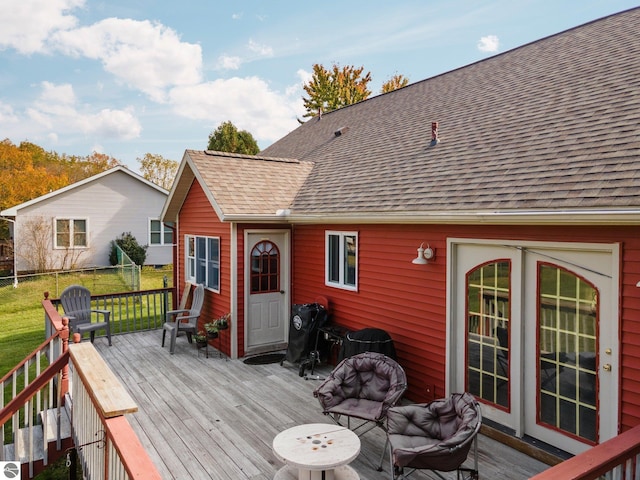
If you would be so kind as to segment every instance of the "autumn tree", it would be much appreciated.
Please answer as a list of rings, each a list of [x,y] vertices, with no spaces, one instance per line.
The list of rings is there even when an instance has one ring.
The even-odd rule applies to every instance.
[[[409,84],[409,79],[403,75],[399,74],[396,74],[388,80],[384,82],[381,89],[381,93],[387,93],[405,86]]]
[[[0,211],[9,208],[99,173],[119,164],[116,159],[107,155],[95,152],[85,157],[61,155],[52,151],[46,151],[41,147],[25,140],[18,145],[13,144],[8,138],[0,142]],[[5,222],[0,221],[0,238],[8,238],[8,229]]]
[[[252,134],[245,130],[239,131],[231,121],[227,121],[220,124],[217,129],[210,134],[207,149],[211,150],[243,154],[256,155],[260,150],[258,145]]]
[[[69,183],[66,175],[59,176],[50,174],[46,167],[34,161],[34,151],[29,143],[29,148],[21,148],[16,146],[7,139],[0,143],[0,210],[14,206],[63,187]],[[36,159],[42,152],[35,150]]]
[[[140,172],[144,178],[167,190],[171,188],[179,165],[176,161],[164,158],[162,155],[156,154],[146,153],[143,158],[138,158],[136,159],[140,165]]]
[[[302,87],[309,97],[302,96],[304,106],[307,111],[303,116],[310,117],[316,116],[320,112],[327,112],[367,99],[372,92],[366,87],[371,80],[370,71],[363,75],[364,67],[345,66],[340,67],[335,63],[330,71],[320,64],[314,64],[311,80]]]

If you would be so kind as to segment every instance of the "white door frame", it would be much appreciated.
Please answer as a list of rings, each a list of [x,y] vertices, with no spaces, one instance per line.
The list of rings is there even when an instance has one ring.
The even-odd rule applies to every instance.
[[[282,311],[284,327],[284,335],[283,342],[287,342],[288,336],[290,309],[290,282],[291,260],[291,249],[290,242],[291,232],[287,229],[245,229],[244,234],[244,311],[244,351],[246,352],[248,348],[248,338],[247,329],[249,324],[250,316],[249,300],[250,294],[250,273],[251,261],[250,257],[252,245],[248,244],[250,235],[264,235],[265,239],[274,234],[283,235],[283,244],[281,250],[281,258],[283,262],[280,273],[280,283],[282,294]]]
[[[526,278],[525,249],[531,250],[534,255],[540,252],[553,255],[553,250],[569,252],[569,257],[580,252],[592,252],[610,254],[610,264],[602,265],[602,270],[611,277],[609,293],[611,297],[608,303],[603,304],[600,314],[601,323],[607,321],[607,329],[600,329],[599,338],[599,376],[607,375],[608,393],[613,392],[616,400],[605,402],[604,389],[600,387],[599,432],[600,443],[618,434],[619,390],[619,360],[620,350],[619,329],[620,315],[619,310],[620,246],[616,243],[601,244],[585,243],[517,241],[451,238],[446,241],[448,247],[446,300],[447,304],[446,323],[446,349],[447,367],[445,375],[445,387],[448,394],[459,386],[458,374],[460,366],[457,362],[464,361],[464,345],[459,345],[460,329],[461,325],[456,320],[461,313],[458,298],[457,284],[459,280],[457,273],[459,249],[467,245],[505,247],[515,249],[510,257],[520,271],[521,278],[512,278],[512,300],[513,340],[520,343],[523,336],[521,316],[532,307],[524,305],[536,296],[524,291]],[[516,413],[512,419],[515,434],[520,437],[524,435],[525,424],[524,386],[521,385],[520,391],[512,391],[512,407]],[[519,355],[512,355],[512,372],[522,372],[524,359],[524,347],[518,343]],[[603,372],[603,364],[611,364],[611,373]],[[564,259],[556,259],[558,264],[567,263]],[[574,264],[572,269],[578,272],[581,268]],[[496,416],[500,419],[500,413],[496,411]]]

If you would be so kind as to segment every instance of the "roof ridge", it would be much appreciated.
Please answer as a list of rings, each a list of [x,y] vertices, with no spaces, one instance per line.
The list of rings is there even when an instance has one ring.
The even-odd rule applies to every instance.
[[[209,150],[205,150],[202,152],[206,155],[211,156],[226,157],[253,160],[270,161],[286,163],[301,163],[301,160],[293,158],[277,157],[264,156],[258,155],[242,154],[238,153],[228,152]]]

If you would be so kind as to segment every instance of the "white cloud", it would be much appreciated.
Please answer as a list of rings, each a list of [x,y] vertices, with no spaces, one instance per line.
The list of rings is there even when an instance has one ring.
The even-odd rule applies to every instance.
[[[76,96],[71,85],[67,84],[56,85],[49,82],[43,82],[41,95],[26,112],[31,122],[30,129],[34,132],[55,140],[64,135],[75,135],[79,132],[89,136],[95,136],[99,138],[112,138],[127,140],[139,137],[143,129],[131,108],[117,110],[113,109],[103,109],[97,113],[89,112],[78,109]]]
[[[214,128],[223,121],[230,120],[239,128],[248,130],[259,141],[273,142],[298,126],[295,116],[302,116],[304,110],[298,89],[290,95],[283,95],[271,90],[266,82],[256,77],[241,78],[235,77],[227,80],[220,79],[194,86],[175,87],[170,94],[170,100],[177,114],[191,119],[206,121]]]
[[[5,126],[10,123],[13,124],[18,123],[19,120],[12,107],[12,106],[0,102],[0,124]]]
[[[242,12],[240,13],[236,13],[232,14],[231,18],[234,20],[238,20],[242,18],[243,14]]]
[[[222,55],[218,58],[217,67],[218,69],[227,70],[235,70],[239,69],[242,63],[242,59],[237,56]]]
[[[57,48],[69,55],[81,56],[101,61],[105,69],[126,84],[145,93],[154,101],[162,103],[165,99],[166,89],[178,85],[187,85],[199,83],[202,78],[202,53],[199,45],[182,42],[174,30],[157,23],[127,19],[109,18],[87,27],[57,32],[52,39]]]
[[[299,69],[296,73],[296,74],[300,80],[301,84],[305,84],[310,82],[312,78],[312,72],[307,71],[303,69]]]
[[[481,38],[477,44],[477,48],[482,52],[492,53],[498,51],[499,47],[499,40],[497,36],[493,35],[488,35]]]
[[[273,48],[267,45],[263,45],[259,44],[251,39],[250,38],[248,45],[249,50],[262,56],[270,57],[273,56]]]
[[[2,13],[0,17],[0,50],[7,48],[13,48],[23,54],[29,54],[48,50],[47,40],[53,31],[73,28],[77,23],[77,18],[68,14],[70,10],[84,6],[85,0],[2,0]]]

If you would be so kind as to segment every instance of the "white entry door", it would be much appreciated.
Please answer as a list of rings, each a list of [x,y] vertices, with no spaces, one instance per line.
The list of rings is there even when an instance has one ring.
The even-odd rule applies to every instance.
[[[618,245],[521,243],[451,240],[450,245],[451,292],[450,297],[450,390],[472,392],[482,403],[485,417],[513,429],[517,436],[529,435],[575,455],[617,434],[618,394],[618,276],[619,254]]]
[[[289,232],[277,231],[264,231],[246,234],[245,241],[246,248],[245,261],[245,297],[247,301],[247,310],[245,330],[245,350],[280,345],[286,342],[289,311],[288,307],[289,273]]]

